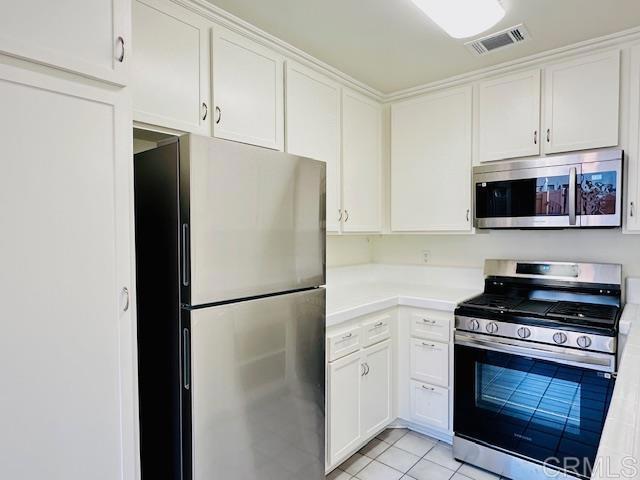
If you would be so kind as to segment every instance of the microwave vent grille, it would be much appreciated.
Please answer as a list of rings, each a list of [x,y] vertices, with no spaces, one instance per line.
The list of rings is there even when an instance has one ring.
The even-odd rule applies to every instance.
[[[476,56],[483,56],[493,51],[514,45],[532,39],[524,24],[518,24],[518,25],[472,41],[465,43],[465,46]]]

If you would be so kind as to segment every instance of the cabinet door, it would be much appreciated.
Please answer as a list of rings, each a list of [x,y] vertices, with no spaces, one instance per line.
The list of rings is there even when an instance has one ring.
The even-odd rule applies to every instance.
[[[471,201],[471,87],[464,87],[445,91],[398,103],[392,105],[391,160],[391,222],[393,231],[469,231],[471,227],[470,217]]]
[[[66,0],[61,2],[53,1],[13,1],[3,2],[0,18],[0,52],[56,67],[120,85],[126,85],[128,78],[129,60],[131,51],[130,42],[131,5],[129,0]]]
[[[265,147],[283,151],[284,115],[283,90],[283,58],[275,52],[240,35],[218,26],[214,26],[212,35],[213,55],[213,102],[215,106],[213,132],[216,137]]]
[[[340,166],[340,88],[338,84],[317,73],[292,62],[287,62],[286,77],[286,106],[287,152],[325,161],[327,165],[327,179],[326,200],[327,222],[326,227],[328,232],[339,232],[342,215],[340,197],[341,174]]]
[[[545,72],[545,103],[544,148],[547,153],[561,152],[618,145],[619,117],[620,52],[616,51],[583,57],[569,62],[548,66]]]
[[[361,377],[364,371],[360,352],[356,352],[348,356],[329,364],[328,383],[328,421],[329,465],[335,465],[356,447],[360,441],[361,435],[360,409],[362,396],[361,391]]]
[[[343,232],[376,232],[381,230],[381,220],[382,130],[382,110],[381,105],[350,90],[344,89],[342,100],[342,201],[344,212],[342,227]]]
[[[7,434],[0,436],[0,478],[69,480],[137,478],[137,423],[135,379],[134,298],[129,299],[124,289],[133,294],[130,248],[131,137],[131,107],[126,90],[109,91],[6,65],[0,65],[0,128],[5,136],[2,174],[0,178],[0,203],[5,206],[0,217],[0,290],[3,296],[3,333],[0,337],[0,371],[6,386],[0,396],[0,423]]]
[[[412,339],[410,356],[411,364],[411,377],[432,384],[446,387],[449,385],[449,349],[448,344],[430,341]]]
[[[640,233],[640,46],[636,46],[631,51],[631,74],[629,112],[630,123],[629,148],[627,153],[628,161],[628,172],[627,176],[628,180],[626,218],[626,231]]]
[[[478,118],[479,158],[480,162],[534,155],[538,155],[540,151],[539,133],[540,117],[540,69],[481,82],[478,87],[478,105],[479,109]]]
[[[365,373],[362,379],[362,398],[361,411],[362,437],[369,437],[386,426],[392,420],[392,390],[391,367],[391,339],[377,345],[363,350]]]
[[[449,430],[449,393],[448,389],[414,381],[411,381],[411,415],[413,420],[418,423],[445,431]]]
[[[211,116],[209,98],[209,26],[203,18],[173,3],[159,0],[133,0],[133,30],[135,49],[132,75],[134,120],[146,123],[196,133],[210,135],[210,120]]]

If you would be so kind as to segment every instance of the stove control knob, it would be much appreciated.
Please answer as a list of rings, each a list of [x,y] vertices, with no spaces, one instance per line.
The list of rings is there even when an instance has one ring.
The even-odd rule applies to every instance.
[[[517,331],[518,336],[521,338],[525,339],[530,337],[531,336],[531,332],[529,328],[525,327],[520,327]]]
[[[480,327],[478,320],[473,319],[469,321],[468,326],[470,330],[475,331],[479,329]]]
[[[553,339],[556,344],[564,344],[567,340],[567,335],[561,332],[558,332],[553,335]]]
[[[577,338],[577,343],[580,348],[588,348],[592,345],[592,340],[587,336],[581,336]]]
[[[491,322],[486,325],[486,331],[489,333],[493,334],[497,332],[498,330],[498,326],[495,322]]]

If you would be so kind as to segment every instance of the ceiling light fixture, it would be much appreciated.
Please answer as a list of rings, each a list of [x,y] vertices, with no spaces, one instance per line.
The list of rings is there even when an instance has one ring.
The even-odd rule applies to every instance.
[[[464,38],[476,35],[489,29],[498,23],[505,16],[505,11],[499,0],[412,0],[425,14],[453,38]]]

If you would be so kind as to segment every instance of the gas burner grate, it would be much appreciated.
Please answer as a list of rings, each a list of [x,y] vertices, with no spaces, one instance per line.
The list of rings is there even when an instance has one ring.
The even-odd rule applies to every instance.
[[[509,297],[498,295],[483,294],[468,301],[464,304],[475,307],[482,307],[500,310],[508,310],[523,302],[524,298],[513,297]]]
[[[571,302],[558,302],[548,313],[549,316],[586,320],[591,320],[600,322],[613,323],[617,320],[619,310],[618,306]]]

